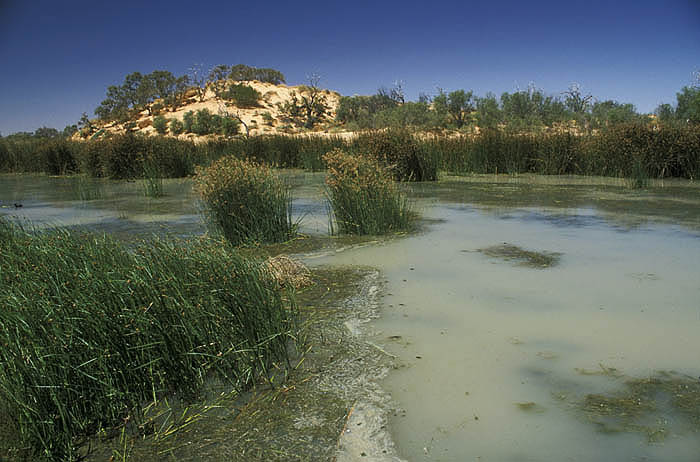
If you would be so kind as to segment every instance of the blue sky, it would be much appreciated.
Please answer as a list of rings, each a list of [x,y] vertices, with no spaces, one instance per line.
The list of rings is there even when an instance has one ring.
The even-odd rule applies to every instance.
[[[548,93],[557,95],[575,81],[597,98],[634,103],[641,112],[651,112],[660,102],[674,103],[676,91],[692,82],[692,72],[700,69],[700,0],[536,1],[364,1],[242,2],[120,1],[116,2],[0,0],[0,134],[34,130],[42,125],[62,129],[86,112],[91,116],[105,95],[107,85],[122,83],[125,74],[163,69],[181,75],[195,62],[210,66],[241,63],[282,70],[290,84],[304,83],[308,74],[319,73],[322,85],[348,95],[374,93],[378,87],[401,79],[410,100],[422,92],[435,95],[437,86],[446,90],[469,89],[480,95],[526,88],[531,82]]]

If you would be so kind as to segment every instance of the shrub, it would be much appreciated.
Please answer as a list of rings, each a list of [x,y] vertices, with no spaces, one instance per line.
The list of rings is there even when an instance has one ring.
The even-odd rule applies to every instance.
[[[185,128],[183,122],[177,119],[171,119],[170,124],[170,130],[173,135],[177,135],[182,134]]]
[[[161,135],[162,135],[166,134],[168,126],[168,122],[166,118],[163,116],[159,115],[153,118],[153,126],[157,133]]]
[[[227,137],[234,136],[238,134],[240,129],[240,123],[237,119],[230,117],[223,117],[221,124],[221,133]]]
[[[142,162],[145,156],[145,150],[146,138],[132,133],[128,133],[123,135],[114,137],[97,145],[104,148],[100,151],[100,163],[105,177],[116,179],[128,179],[140,177],[142,174]]]
[[[193,111],[188,111],[183,115],[183,119],[184,131],[187,133],[192,133],[193,131],[194,120],[195,116]]]
[[[202,109],[197,111],[194,117],[194,122],[192,125],[192,130],[195,134],[200,135],[206,135],[214,132],[215,126],[215,122],[213,114],[212,115],[208,109]]]
[[[13,170],[13,163],[11,158],[10,151],[5,141],[0,139],[0,172],[8,172]]]
[[[246,108],[257,107],[262,96],[258,91],[248,85],[240,84],[231,84],[223,96],[224,99],[232,101],[237,107]]]
[[[432,181],[437,180],[437,159],[421,148],[419,144],[411,133],[405,130],[397,129],[390,129],[385,131],[377,131],[358,136],[354,143],[354,150],[358,153],[366,154],[375,159],[391,171],[395,179],[401,181]]]
[[[273,125],[275,120],[273,116],[268,112],[263,112],[262,115],[263,120],[266,125],[271,126]]]
[[[185,400],[197,395],[205,381],[213,376],[225,380],[238,390],[244,390],[269,373],[273,365],[288,362],[288,346],[294,335],[294,310],[287,309],[270,276],[257,262],[249,261],[224,246],[203,241],[190,243],[157,241],[130,247],[103,236],[83,235],[67,231],[28,234],[0,218],[0,400],[3,422],[15,426],[19,447],[30,447],[35,456],[26,459],[79,460],[84,451],[77,446],[101,429],[111,430],[123,426],[128,419],[137,425],[144,423],[143,405],[177,394]]]
[[[220,159],[198,174],[197,183],[200,194],[207,208],[210,224],[221,232],[228,241],[235,245],[257,242],[280,242],[288,240],[294,235],[297,225],[291,221],[291,196],[288,187],[267,167],[248,160],[239,160],[231,155]]]
[[[361,156],[354,156],[337,149],[322,156],[328,167],[326,183],[328,187],[328,197],[333,214],[330,227],[332,232],[336,229],[341,233],[347,234],[370,235],[385,234],[409,229],[412,222],[413,215],[409,208],[406,197],[398,191],[389,171],[381,166],[379,162],[373,158]]]
[[[78,166],[77,157],[79,148],[77,143],[61,139],[47,141],[40,145],[37,151],[37,155],[43,172],[52,175],[63,175],[76,172]]]

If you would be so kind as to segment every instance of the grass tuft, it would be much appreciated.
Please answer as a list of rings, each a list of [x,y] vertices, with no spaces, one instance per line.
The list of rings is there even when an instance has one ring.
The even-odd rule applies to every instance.
[[[325,154],[324,159],[328,167],[328,175],[326,181],[328,189],[328,197],[332,212],[330,225],[332,234],[337,230],[341,234],[379,235],[408,230],[411,226],[414,216],[410,209],[407,199],[398,189],[392,178],[392,174],[375,159],[347,154],[341,150],[335,150]]]
[[[210,224],[222,233],[227,240],[234,245],[262,243],[285,242],[294,236],[298,224],[293,223],[291,216],[291,196],[289,188],[275,175],[269,167],[247,160],[240,160],[230,155],[220,159],[199,173],[197,180],[199,192],[206,206]]]
[[[77,460],[85,453],[82,443],[102,429],[118,429],[126,422],[139,423],[146,405],[176,393],[180,398],[195,397],[207,379],[216,376],[240,390],[250,387],[258,378],[268,376],[272,368],[287,365],[290,340],[295,337],[295,310],[289,309],[268,270],[258,262],[242,258],[225,246],[205,241],[187,243],[158,241],[129,248],[105,236],[83,235],[67,231],[28,232],[0,218],[0,402],[0,426],[17,428],[19,448],[31,448],[33,459],[56,460]]]

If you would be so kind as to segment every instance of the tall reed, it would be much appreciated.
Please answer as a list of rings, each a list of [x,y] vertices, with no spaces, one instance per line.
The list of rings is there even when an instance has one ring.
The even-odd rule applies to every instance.
[[[338,149],[325,154],[324,159],[328,167],[327,185],[329,202],[332,210],[330,225],[332,234],[336,230],[342,234],[378,235],[407,230],[411,226],[414,215],[411,211],[406,197],[398,190],[391,173],[374,158],[352,155]]]
[[[163,179],[160,171],[160,167],[152,161],[146,160],[143,169],[144,174],[143,183],[143,191],[145,196],[155,198],[161,197],[164,195],[163,184]]]
[[[297,226],[292,220],[291,211],[292,202],[289,187],[266,166],[249,160],[240,160],[230,155],[220,159],[207,168],[202,170],[197,177],[197,186],[206,208],[206,213],[213,228],[220,231],[227,240],[234,245],[254,243],[281,242],[288,240],[295,234]]]
[[[158,241],[129,248],[104,236],[80,235],[68,231],[28,232],[0,219],[0,400],[0,421],[15,422],[20,445],[30,445],[36,457],[49,460],[77,460],[84,451],[80,443],[102,428],[112,428],[129,420],[139,423],[144,405],[174,393],[184,398],[196,396],[204,382],[213,375],[230,382],[236,389],[246,389],[277,364],[286,365],[288,343],[295,335],[295,311],[287,308],[269,272],[258,262],[245,259],[220,244],[205,242],[176,242]]]
[[[397,181],[437,181],[438,161],[438,154],[433,150],[424,149],[413,134],[404,129],[389,129],[369,132],[360,135],[352,141],[350,149],[355,153],[372,157],[390,171]]]
[[[542,130],[522,132],[498,128],[484,129],[480,134],[459,136],[414,134],[404,129],[364,132],[349,140],[334,136],[307,136],[263,135],[197,143],[166,137],[148,137],[129,134],[85,142],[31,139],[20,140],[0,139],[0,172],[45,172],[51,174],[79,172],[98,177],[123,178],[144,178],[145,159],[151,159],[158,165],[163,177],[180,177],[194,175],[196,166],[207,165],[224,156],[231,155],[243,159],[252,159],[275,167],[320,170],[324,168],[322,156],[335,148],[372,156],[391,170],[396,180],[427,181],[436,179],[439,169],[460,173],[516,173],[567,174],[633,177],[635,161],[641,158],[650,178],[697,178],[700,174],[700,125],[657,125],[637,123],[612,125],[593,132],[574,133]]]

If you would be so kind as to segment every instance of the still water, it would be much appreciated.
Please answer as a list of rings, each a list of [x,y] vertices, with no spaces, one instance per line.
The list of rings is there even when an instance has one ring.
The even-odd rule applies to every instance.
[[[653,412],[622,411],[636,419],[617,419],[581,408],[587,395],[624,392],[628,381],[648,379],[668,370],[697,388],[700,372],[700,232],[700,197],[697,185],[667,184],[640,193],[609,180],[552,178],[498,179],[480,178],[420,186],[416,193],[421,214],[432,221],[421,235],[336,255],[329,260],[335,264],[376,265],[389,280],[382,318],[375,323],[376,340],[405,364],[383,383],[401,409],[389,421],[400,455],[409,460],[494,461],[700,460],[700,440],[697,399],[689,415],[682,415],[662,397],[655,401]],[[485,255],[477,250],[505,243],[533,251],[560,253],[558,264],[547,268],[529,267]]]
[[[644,191],[630,190],[623,181],[593,178],[476,176],[465,178],[447,178],[436,184],[411,185],[410,192],[423,219],[420,233],[368,246],[304,255],[308,264],[376,266],[388,280],[382,317],[372,324],[372,341],[399,358],[400,366],[382,382],[396,403],[389,424],[400,455],[407,460],[480,461],[644,460],[697,461],[700,457],[700,400],[683,413],[673,404],[677,392],[625,397],[625,407],[618,416],[590,396],[622,396],[630,383],[671,376],[683,390],[694,389],[700,376],[700,184],[684,182],[656,183]],[[188,180],[167,180],[164,199],[145,199],[138,183],[100,182],[100,199],[77,201],[73,179],[39,177],[1,177],[0,182],[0,213],[36,224],[75,226],[129,236],[157,234],[190,235],[205,232],[196,198]],[[321,235],[327,232],[327,213],[323,198],[322,175],[293,173],[284,175],[294,187],[294,214],[303,219],[302,232]],[[506,244],[530,251],[559,256],[552,266],[526,266],[519,261],[486,255],[482,250]]]

